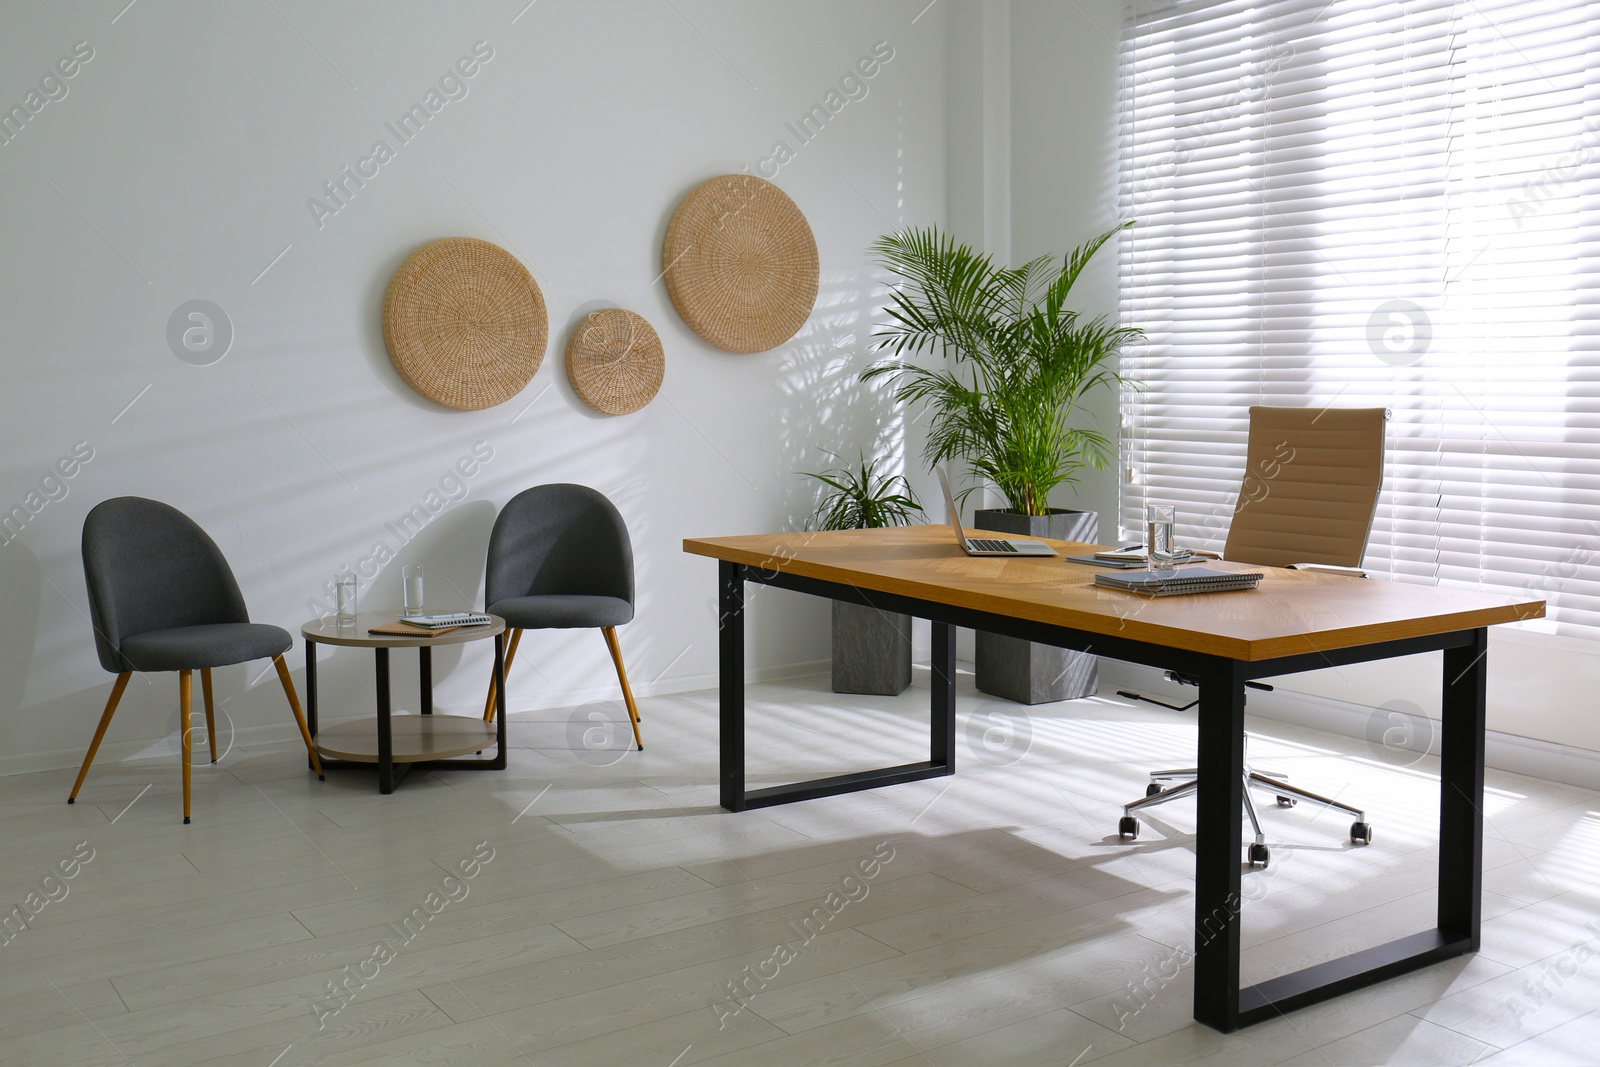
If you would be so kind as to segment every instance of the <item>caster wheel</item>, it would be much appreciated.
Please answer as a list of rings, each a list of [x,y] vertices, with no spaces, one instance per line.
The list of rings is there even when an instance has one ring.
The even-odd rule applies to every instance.
[[[1154,796],[1162,791],[1162,786],[1154,782],[1152,782],[1147,785],[1145,792],[1146,797]]]
[[[1270,852],[1265,844],[1253,843],[1249,846],[1249,861],[1251,866],[1266,869],[1270,863]]]
[[[1371,843],[1372,837],[1372,829],[1369,823],[1358,821],[1352,824],[1350,831],[1350,837],[1353,844],[1363,846]]]
[[[1276,796],[1276,804],[1281,808],[1293,808],[1297,803],[1297,799],[1281,795]]]
[[[1138,819],[1132,816],[1123,816],[1120,821],[1118,831],[1119,838],[1130,840],[1137,838],[1140,827]]]

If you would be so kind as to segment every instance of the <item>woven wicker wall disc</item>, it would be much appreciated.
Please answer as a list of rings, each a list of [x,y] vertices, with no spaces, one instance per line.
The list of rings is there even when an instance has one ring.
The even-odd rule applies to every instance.
[[[678,207],[668,227],[663,249],[663,266],[669,294],[684,322],[706,341],[728,352],[753,353],[775,348],[796,334],[815,306],[819,280],[819,258],[814,236],[802,212],[781,189],[769,182],[743,173],[712,178],[689,193]]]
[[[665,365],[663,347],[657,333],[641,315],[622,309],[605,309],[589,315],[573,333],[566,350],[567,373],[575,391],[582,400],[603,414],[622,415],[639,410],[655,397],[663,382]]]
[[[382,328],[388,353],[400,375],[419,393],[449,408],[474,411],[498,405],[518,394],[534,376],[544,357],[548,333],[547,313],[542,294],[527,268],[508,252],[491,243],[472,238],[454,237],[433,241],[413,253],[394,274],[385,295]]]

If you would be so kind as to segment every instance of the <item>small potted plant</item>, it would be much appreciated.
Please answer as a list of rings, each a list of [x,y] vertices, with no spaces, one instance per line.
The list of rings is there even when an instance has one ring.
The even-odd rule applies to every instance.
[[[1128,223],[1082,244],[1061,260],[1043,256],[1017,268],[1002,267],[936,229],[912,230],[881,237],[872,248],[879,262],[900,278],[886,309],[890,321],[880,324],[875,347],[892,355],[864,371],[862,379],[888,378],[899,403],[925,405],[931,415],[924,457],[935,465],[965,460],[976,477],[997,487],[1010,507],[975,512],[975,528],[1088,543],[1098,540],[1097,514],[1050,507],[1051,490],[1074,484],[1086,468],[1107,468],[1116,452],[1112,440],[1076,417],[1081,402],[1094,388],[1121,383],[1113,362],[1120,349],[1142,333],[1100,317],[1089,321],[1066,307],[1073,286],[1096,252]],[[1089,696],[1098,685],[1094,656],[979,632],[976,643],[976,684],[984,692],[1029,704]],[[928,366],[910,358],[926,354],[942,357]]]
[[[832,691],[842,693],[897,695],[910,685],[912,673],[912,635],[911,616],[884,612],[869,606],[834,600],[832,607]],[[820,472],[804,472],[804,476],[818,480],[826,488],[808,526],[820,530],[872,529],[909,524],[922,511],[905,476],[879,473],[879,459],[867,460],[862,454],[857,468],[841,467]]]

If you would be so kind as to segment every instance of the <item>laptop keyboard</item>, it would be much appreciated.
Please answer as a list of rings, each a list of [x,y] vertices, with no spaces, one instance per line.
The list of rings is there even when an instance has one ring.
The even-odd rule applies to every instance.
[[[1010,541],[997,539],[977,538],[968,538],[968,545],[975,550],[987,552],[1007,552],[1014,553],[1018,550]]]

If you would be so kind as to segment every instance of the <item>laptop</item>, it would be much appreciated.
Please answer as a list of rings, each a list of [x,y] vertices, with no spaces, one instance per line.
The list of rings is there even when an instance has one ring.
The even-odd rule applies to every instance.
[[[950,524],[953,528],[959,545],[968,556],[1003,556],[1018,555],[1042,557],[1052,557],[1060,555],[1055,549],[1041,541],[1033,540],[1015,540],[989,537],[977,538],[966,537],[960,521],[958,508],[943,468],[937,468],[936,471],[946,499]]]

